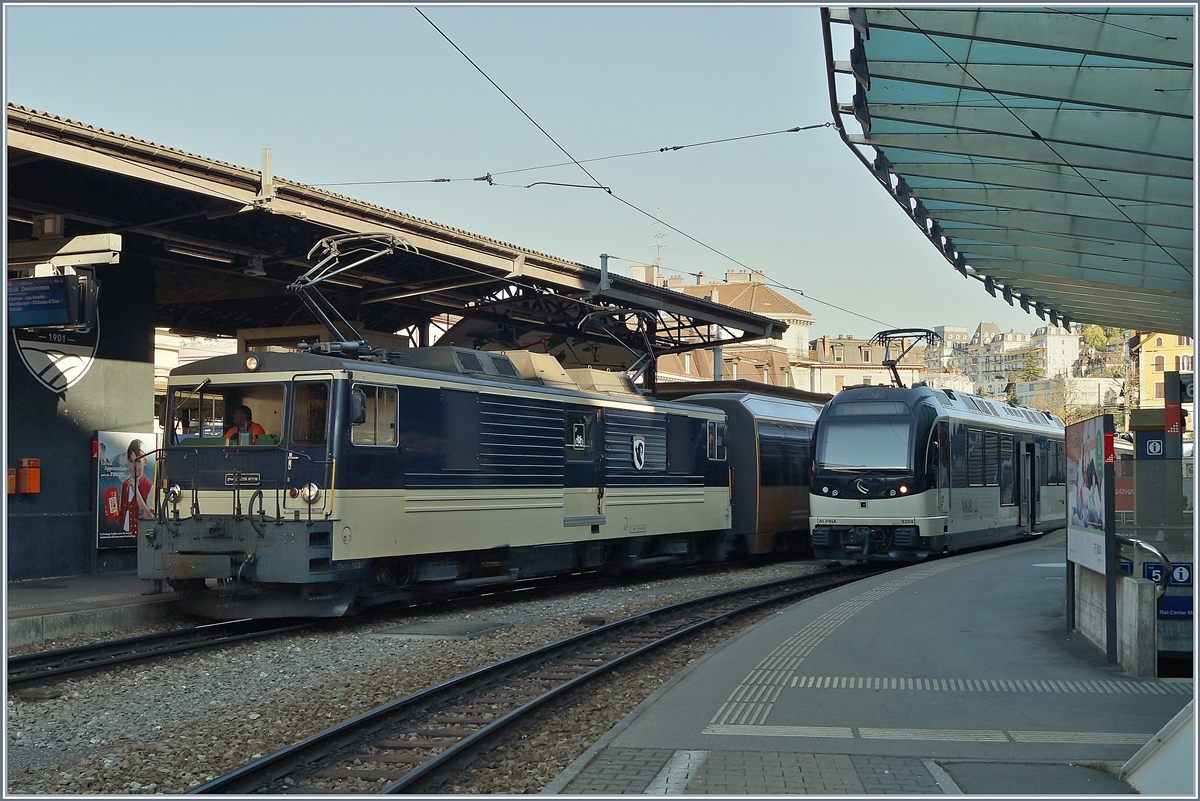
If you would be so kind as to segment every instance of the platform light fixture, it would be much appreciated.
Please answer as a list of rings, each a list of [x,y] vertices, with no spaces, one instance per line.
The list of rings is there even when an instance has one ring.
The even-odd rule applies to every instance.
[[[263,259],[259,256],[252,256],[248,258],[247,266],[243,271],[244,274],[249,276],[260,277],[266,276],[266,272],[263,266]]]

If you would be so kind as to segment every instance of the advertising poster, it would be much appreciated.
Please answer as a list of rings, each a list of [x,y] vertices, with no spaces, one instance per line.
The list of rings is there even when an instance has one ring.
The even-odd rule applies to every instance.
[[[1068,559],[1101,574],[1106,573],[1106,512],[1105,482],[1106,448],[1111,452],[1111,435],[1105,436],[1105,416],[1100,416],[1068,426],[1065,433],[1067,488]]]
[[[152,510],[156,460],[156,438],[154,433],[108,432],[97,432],[97,549],[136,547],[139,524],[145,524],[155,518]]]

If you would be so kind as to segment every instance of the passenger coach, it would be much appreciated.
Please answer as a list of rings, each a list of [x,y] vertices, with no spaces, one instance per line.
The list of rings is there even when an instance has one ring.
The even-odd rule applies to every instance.
[[[824,407],[816,426],[811,502],[813,551],[819,558],[914,561],[939,554],[1065,527],[1065,469],[1062,421],[1050,414],[968,394],[928,388],[857,387],[841,391]]]

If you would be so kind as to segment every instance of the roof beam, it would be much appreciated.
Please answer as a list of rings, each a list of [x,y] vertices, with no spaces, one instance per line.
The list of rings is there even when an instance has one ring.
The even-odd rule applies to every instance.
[[[1050,250],[1025,246],[994,244],[989,245],[965,244],[956,243],[956,247],[964,256],[967,263],[979,267],[983,262],[979,260],[973,260],[971,256],[981,256],[987,259],[1013,261],[1027,263],[1042,263],[1111,273],[1122,276],[1154,276],[1159,278],[1175,280],[1179,272],[1177,265],[1126,260],[1108,255],[1084,254],[1069,250]]]
[[[1101,220],[1072,218],[1067,216],[1030,211],[1017,211],[992,209],[980,210],[949,208],[939,210],[935,218],[939,223],[943,220],[982,224],[987,226],[1071,235],[1109,241],[1120,241],[1152,245],[1156,244],[1168,248],[1187,248],[1191,246],[1192,238],[1191,232],[1181,229],[1156,226],[1142,226],[1143,230],[1129,223]],[[1148,234],[1154,238],[1154,242],[1149,241]]]
[[[921,199],[933,217],[948,203],[987,206],[1008,210],[1034,211],[1094,219],[1121,221],[1132,221],[1142,226],[1150,224],[1190,231],[1193,227],[1193,215],[1191,207],[1124,201],[1116,206],[1106,198],[1079,194],[1058,194],[1024,189],[956,187],[926,187],[911,194]]]
[[[969,133],[891,133],[874,131],[869,135],[849,134],[849,142],[855,144],[887,149],[891,148],[1001,159],[1051,165],[1068,165],[1082,169],[1101,169],[1179,178],[1191,178],[1193,169],[1192,161],[1146,153],[1124,152],[1060,143],[1050,147],[1031,136],[1022,137],[999,134]]]
[[[960,103],[987,99],[991,95],[1041,99],[1120,110],[1191,118],[1193,77],[1191,69],[1153,68],[1069,67],[1038,64],[1028,65],[967,64],[965,68],[955,63],[920,63],[872,60],[869,64],[872,83],[885,84],[889,81],[932,85],[979,93],[979,98],[958,98]],[[879,85],[868,93],[868,101],[891,102],[901,100],[902,87]],[[851,74],[849,62],[835,62],[835,71]]]
[[[1143,152],[1190,161],[1193,155],[1191,145],[1193,129],[1192,120],[1133,112],[1099,109],[1057,108],[976,107],[960,105],[938,106],[915,104],[869,103],[869,113],[873,123],[884,120],[965,130],[1028,137],[1031,128],[1045,141],[1129,152]],[[888,132],[874,124],[873,130]]]
[[[1193,59],[1192,36],[1180,36],[1181,29],[1190,31],[1191,25],[1181,25],[1180,16],[1159,13],[1109,14],[1007,10],[996,11],[947,9],[934,10],[866,8],[868,27],[875,29],[911,32],[917,35],[943,36],[1107,57],[1132,59],[1190,67]],[[837,21],[849,22],[846,11],[831,10],[831,17]]]
[[[1037,232],[997,229],[961,228],[949,229],[943,225],[943,233],[951,237],[957,250],[965,255],[978,253],[1000,258],[1009,258],[1010,248],[1025,249],[1054,255],[1053,261],[1073,255],[1079,257],[1090,255],[1102,256],[1130,261],[1144,261],[1148,263],[1170,265],[1173,269],[1180,263],[1191,265],[1192,251],[1174,251],[1172,255],[1179,261],[1174,261],[1161,249],[1151,245],[1102,241],[1072,237],[1041,234]]]
[[[1061,280],[1077,287],[1090,287],[1128,293],[1133,296],[1142,292],[1160,297],[1173,297],[1190,302],[1192,295],[1192,281],[1142,275],[1136,272],[1122,273],[1087,267],[1076,267],[1038,262],[1006,259],[986,262],[977,262],[973,265],[978,272],[995,277],[1019,275]]]
[[[967,183],[1089,195],[1095,192],[1074,169],[1060,165],[1037,165],[1013,163],[952,161],[946,162],[908,160],[910,152],[889,148],[887,155],[895,172],[903,175],[913,189],[926,185],[920,178],[960,181]],[[1092,182],[1101,186],[1106,196],[1115,199],[1190,206],[1193,200],[1191,180],[1102,170],[1082,169],[1082,173]]]

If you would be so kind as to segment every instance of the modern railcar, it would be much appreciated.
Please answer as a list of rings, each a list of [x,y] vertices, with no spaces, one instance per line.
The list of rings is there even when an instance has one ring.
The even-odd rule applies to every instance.
[[[824,408],[816,426],[811,501],[813,552],[820,558],[915,562],[935,555],[1058,529],[1065,526],[1065,467],[1063,422],[1051,414],[972,395],[930,388],[856,387],[840,391]]]
[[[809,489],[813,430],[823,404],[749,392],[709,392],[680,398],[684,402],[718,408],[726,413],[730,440],[729,465],[731,471],[732,531],[748,554],[761,554],[782,551],[801,551],[807,548],[809,531]]]
[[[342,615],[352,608],[561,573],[719,560],[741,547],[731,528],[726,415],[717,408],[647,399],[621,375],[589,370],[564,371],[550,355],[436,347],[389,352],[386,361],[367,361],[335,355],[266,352],[219,357],[176,368],[168,380],[167,436],[159,471],[155,522],[144,521],[138,541],[139,576],[167,581],[185,594],[184,609],[213,618]],[[211,433],[225,431],[235,408],[248,407],[261,432],[228,439]]]

